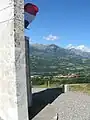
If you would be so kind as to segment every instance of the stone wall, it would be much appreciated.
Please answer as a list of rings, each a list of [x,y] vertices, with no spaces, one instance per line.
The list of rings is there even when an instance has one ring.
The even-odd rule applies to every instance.
[[[25,50],[24,31],[24,8],[24,1],[22,0],[4,0],[0,2],[0,10],[2,9],[4,10],[0,11],[0,113],[0,118],[4,120],[28,120],[28,109],[27,98],[27,94],[26,75],[26,67],[25,54]],[[7,10],[2,8],[6,8],[7,6]],[[23,53],[23,57],[21,57],[22,55]],[[1,21],[5,21],[3,22],[1,22]]]

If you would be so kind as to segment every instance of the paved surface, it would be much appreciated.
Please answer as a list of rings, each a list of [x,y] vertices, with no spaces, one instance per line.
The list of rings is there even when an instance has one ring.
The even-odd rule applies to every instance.
[[[38,114],[32,119],[35,120],[56,120],[58,119],[55,119],[56,113],[60,114],[59,115],[59,119],[58,120],[90,120],[90,96],[87,95],[83,93],[72,92],[68,92],[63,94],[62,94],[50,105],[49,105],[45,108]]]

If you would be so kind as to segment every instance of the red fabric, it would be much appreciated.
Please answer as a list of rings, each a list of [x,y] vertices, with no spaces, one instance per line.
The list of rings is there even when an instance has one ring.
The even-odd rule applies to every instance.
[[[29,3],[27,3],[24,7],[25,12],[27,12],[31,14],[36,16],[36,15],[38,11],[38,7],[36,5]]]

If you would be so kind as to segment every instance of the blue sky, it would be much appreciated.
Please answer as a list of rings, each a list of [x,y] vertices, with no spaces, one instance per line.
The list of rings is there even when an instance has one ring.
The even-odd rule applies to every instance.
[[[36,17],[34,21],[33,21],[29,27],[30,30],[25,30],[25,35],[29,36],[32,42],[33,43],[50,44],[55,44],[64,47],[68,45],[68,44],[77,45],[84,45],[90,47],[90,0],[28,0],[31,2],[35,4],[39,7],[39,12]]]

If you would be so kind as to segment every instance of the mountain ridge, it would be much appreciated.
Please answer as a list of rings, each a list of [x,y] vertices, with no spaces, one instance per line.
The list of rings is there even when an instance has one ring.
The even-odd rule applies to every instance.
[[[31,71],[35,73],[35,74],[38,73],[47,73],[45,72],[49,73],[50,71],[50,73],[54,72],[55,74],[55,72],[62,73],[67,73],[71,71],[72,69],[75,70],[83,67],[84,69],[84,65],[83,61],[87,62],[88,59],[90,59],[90,53],[88,52],[82,52],[81,50],[73,49],[75,48],[71,49],[66,49],[58,46],[54,44],[45,45],[41,44],[34,44],[32,45],[31,43],[30,48],[30,58]],[[86,62],[85,64],[87,64]]]
[[[42,44],[31,44],[30,46],[32,50],[32,47],[37,50],[42,50],[44,52],[50,52],[51,51],[56,52],[54,51],[58,52],[59,50],[59,53],[61,49],[64,53],[69,54],[73,54],[81,56],[81,57],[90,58],[90,52],[82,51],[81,49],[73,48],[74,47],[68,48],[64,48],[54,44],[50,44],[46,45]]]

